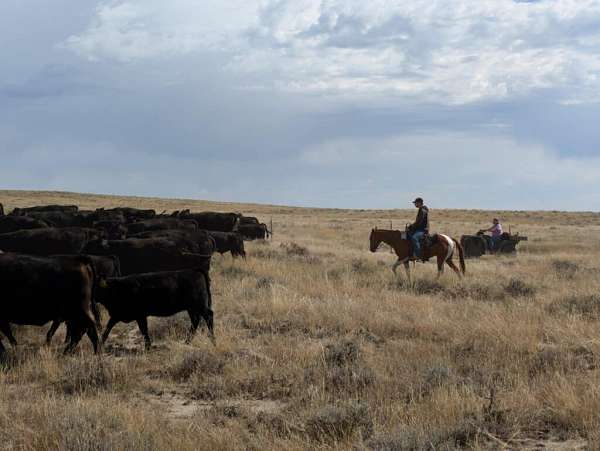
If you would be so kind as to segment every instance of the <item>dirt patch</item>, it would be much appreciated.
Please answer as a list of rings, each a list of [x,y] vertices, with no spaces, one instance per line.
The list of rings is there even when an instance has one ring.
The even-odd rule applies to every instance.
[[[587,449],[587,443],[584,439],[561,441],[550,439],[523,439],[521,440],[513,440],[507,445],[509,449],[518,449],[524,451],[544,450],[553,451],[574,451]]]
[[[141,394],[139,398],[142,402],[147,403],[153,408],[159,409],[164,413],[166,417],[174,421],[179,421],[188,419],[194,416],[198,411],[207,410],[215,408],[227,408],[232,407],[249,411],[255,414],[274,414],[284,410],[285,404],[276,400],[253,400],[223,399],[211,402],[194,400],[189,398],[182,393],[175,391],[170,391],[157,394],[145,393]]]

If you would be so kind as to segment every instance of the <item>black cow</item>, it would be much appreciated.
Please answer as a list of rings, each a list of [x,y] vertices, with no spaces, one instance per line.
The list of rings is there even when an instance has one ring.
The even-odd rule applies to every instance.
[[[98,349],[98,338],[96,326],[92,312],[92,298],[94,282],[94,267],[91,259],[85,256],[74,258],[52,258],[10,253],[0,254],[0,283],[3,299],[0,303],[0,329],[14,346],[16,341],[10,329],[11,324],[42,326],[57,319],[66,320],[70,333],[70,340],[64,351],[66,354],[76,346],[85,332],[90,339],[96,353]],[[4,353],[5,349],[0,339],[0,353]]]
[[[236,213],[203,212],[199,213],[189,213],[189,210],[178,213],[177,217],[181,219],[191,219],[197,222],[199,229],[210,231],[232,232],[239,223],[240,214]]]
[[[100,238],[103,234],[95,229],[79,228],[41,228],[43,229],[22,230],[10,233],[0,234],[0,249],[9,252],[17,252],[35,255],[70,254],[79,254],[87,243],[92,240]]]
[[[49,212],[53,211],[69,213],[77,213],[79,207],[75,205],[46,205],[44,206],[39,206],[20,208],[14,208],[10,215],[20,216],[21,215],[26,215],[33,212]]]
[[[269,232],[266,224],[245,224],[237,226],[237,230],[246,240],[263,239],[267,238],[269,236]]]
[[[149,231],[178,229],[193,230],[198,230],[198,224],[193,220],[184,220],[176,218],[166,217],[161,217],[148,220],[135,222],[127,225],[128,235],[133,235]]]
[[[26,213],[26,216],[43,221],[55,227],[91,227],[93,222],[88,216],[76,212],[54,211],[33,211]]]
[[[119,258],[115,256],[89,256],[94,266],[95,282],[95,287],[97,288],[99,281],[112,277],[120,277],[121,275]],[[47,334],[46,339],[47,344],[50,344],[53,336],[60,325],[63,321],[61,318],[56,318],[53,322]],[[98,325],[100,322],[100,315],[95,304],[95,299],[92,299],[92,312]],[[53,255],[52,257],[67,259],[71,258],[76,260],[80,258],[80,256],[62,255]],[[66,343],[70,337],[69,330],[64,338]]]
[[[131,237],[144,239],[153,238],[160,238],[167,239],[176,243],[183,252],[187,252],[200,254],[211,255],[216,250],[215,241],[210,235],[209,232],[202,230],[190,230],[173,229],[169,230],[160,230],[144,232]]]
[[[128,230],[125,224],[118,220],[102,220],[93,223],[92,227],[96,229],[101,230],[104,232],[107,239],[115,240],[124,239],[127,237]]]
[[[149,238],[143,239],[132,238],[125,240],[98,240],[87,243],[82,252],[86,254],[97,255],[114,255],[119,258],[121,271],[123,275],[137,274],[150,272],[189,269],[197,269],[209,270],[212,252],[208,253],[197,253],[183,249],[174,241],[162,238]]]
[[[94,222],[103,221],[111,221],[118,222],[122,224],[127,224],[127,219],[122,212],[114,211],[110,211],[102,209],[98,209],[93,212],[87,214],[87,217]]]
[[[0,216],[0,234],[14,232],[19,230],[23,230],[44,228],[48,228],[51,226],[47,223],[27,216],[12,216]]]
[[[242,235],[236,232],[208,232],[211,237],[215,240],[216,251],[222,254],[230,252],[233,257],[242,256],[245,260],[246,256],[244,247],[244,243]]]
[[[191,321],[191,327],[187,342],[191,341],[198,327],[201,317],[206,321],[210,338],[214,342],[213,316],[209,274],[204,271],[185,270],[183,271],[169,271],[140,274],[117,278],[110,278],[102,282],[97,292],[97,300],[108,310],[110,317],[102,337],[103,344],[113,327],[119,322],[128,322],[136,321],[145,341],[145,345],[147,349],[151,347],[151,340],[148,332],[147,317],[152,316],[164,317],[173,315],[182,311],[187,311]]]
[[[260,224],[259,220],[255,217],[245,216],[242,215],[240,218],[239,223],[240,225],[259,224]]]
[[[151,209],[146,209],[146,210],[128,207],[118,207],[110,209],[97,209],[96,211],[100,213],[104,213],[122,215],[128,223],[137,221],[150,219],[154,218],[156,214],[155,210]]]

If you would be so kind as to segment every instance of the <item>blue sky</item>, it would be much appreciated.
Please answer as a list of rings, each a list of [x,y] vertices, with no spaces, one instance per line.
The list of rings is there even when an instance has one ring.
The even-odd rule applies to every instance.
[[[386,0],[170,0],[73,1],[7,0],[0,3],[0,187],[8,189],[45,189],[329,207],[370,208],[404,208],[418,194],[436,208],[543,209],[600,210],[600,1],[416,0],[410,2]]]

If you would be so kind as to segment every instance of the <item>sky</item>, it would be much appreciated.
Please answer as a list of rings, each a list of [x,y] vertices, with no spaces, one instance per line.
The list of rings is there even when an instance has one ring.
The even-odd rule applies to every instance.
[[[409,208],[415,196],[424,197],[430,208],[600,210],[600,0],[368,0],[52,0],[2,0],[0,6],[0,188],[53,190],[343,208]]]

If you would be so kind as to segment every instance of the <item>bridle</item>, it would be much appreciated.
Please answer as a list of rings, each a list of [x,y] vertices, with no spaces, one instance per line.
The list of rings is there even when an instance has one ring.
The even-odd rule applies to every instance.
[[[378,244],[376,248],[371,252],[376,252],[381,248],[384,243],[384,240],[382,239],[380,239]],[[381,231],[377,229],[373,229],[372,233],[378,232],[382,232]]]

